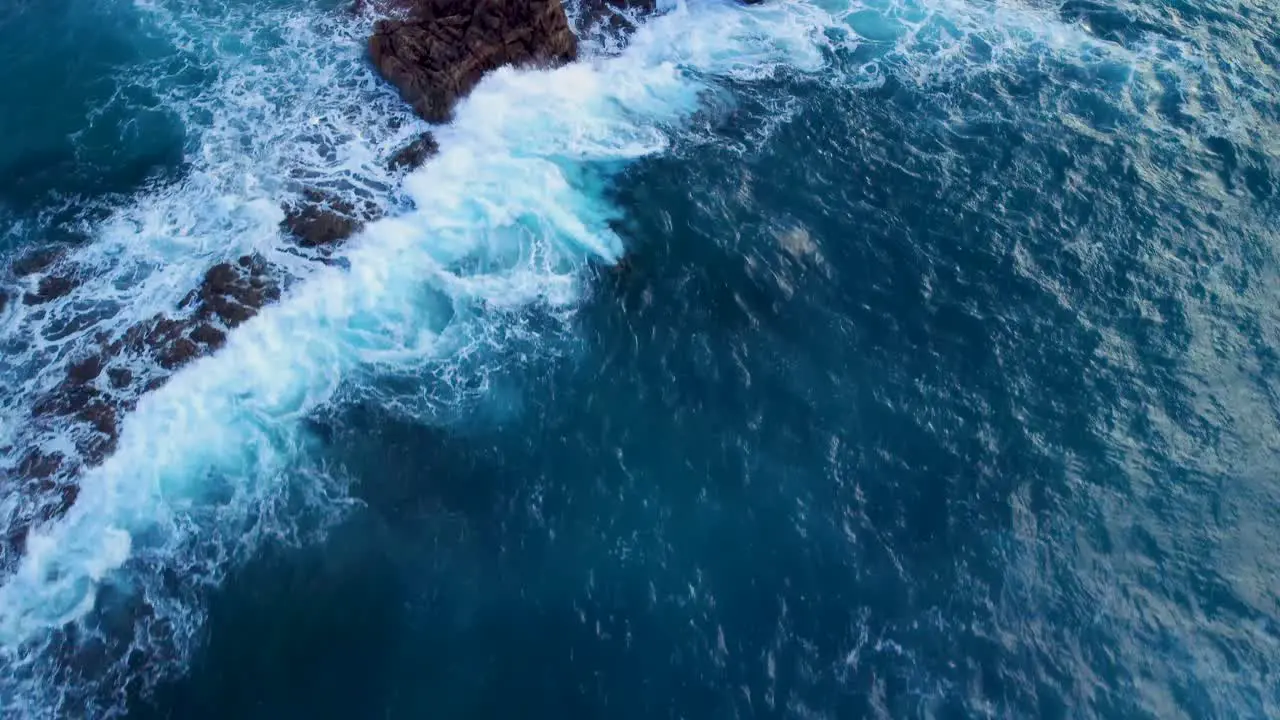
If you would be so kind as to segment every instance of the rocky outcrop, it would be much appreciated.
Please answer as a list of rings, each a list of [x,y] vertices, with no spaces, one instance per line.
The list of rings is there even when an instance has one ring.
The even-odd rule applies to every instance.
[[[383,76],[395,86],[420,116],[429,122],[447,122],[457,101],[475,87],[485,73],[507,65],[555,65],[576,59],[576,40],[559,0],[421,0],[408,17],[378,20],[369,43],[370,59]]]
[[[29,252],[13,262],[11,268],[15,276],[23,277],[44,271],[63,256],[64,250],[59,247],[48,247]]]
[[[271,267],[260,255],[247,255],[232,263],[220,263],[207,271],[199,288],[188,295],[178,307],[190,312],[177,318],[159,314],[131,326],[117,339],[101,337],[98,351],[72,361],[63,380],[35,401],[30,415],[37,427],[55,418],[72,421],[71,433],[80,461],[89,466],[98,464],[115,448],[118,438],[118,417],[135,403],[138,395],[160,387],[174,370],[223,346],[227,331],[252,317],[265,305],[280,298],[279,284]],[[16,465],[13,480],[34,485],[33,492],[56,495],[58,500],[45,506],[26,523],[55,519],[68,509],[75,498],[75,476],[82,467],[58,454],[46,454],[33,449]],[[136,381],[134,368],[142,369],[141,383]],[[122,393],[140,383],[141,387],[127,395]],[[24,528],[17,537],[26,537]]]
[[[388,169],[394,172],[412,170],[419,167],[439,152],[439,146],[431,132],[425,132],[408,145],[393,154],[388,162]]]
[[[35,291],[26,293],[23,298],[24,305],[36,305],[46,303],[65,296],[71,292],[81,282],[75,276],[67,274],[62,274],[42,277],[38,283]]]
[[[266,304],[280,298],[280,288],[271,267],[260,254],[242,256],[236,263],[222,263],[211,268],[206,274],[196,297],[196,308],[195,319],[200,322],[219,320],[228,328],[234,328],[250,318]]]
[[[30,420],[37,431],[54,417],[60,433],[70,419],[76,454],[28,449],[0,481],[21,483],[42,500],[23,517],[13,517],[7,535],[0,539],[0,564],[7,565],[23,552],[27,535],[32,525],[57,519],[71,507],[78,497],[77,476],[84,467],[98,464],[117,446],[119,415],[131,409],[139,395],[161,387],[174,370],[223,346],[230,331],[280,297],[279,273],[258,254],[210,267],[200,284],[169,314],[159,314],[130,327],[118,337],[100,336],[97,351],[71,361],[65,377],[34,402]],[[427,122],[446,122],[458,100],[470,92],[486,73],[504,66],[553,66],[576,59],[577,43],[560,0],[357,0],[355,10],[381,15],[368,44],[371,59],[380,72]],[[379,214],[371,202],[352,202],[322,190],[309,189],[286,206],[282,229],[302,246],[323,251],[350,236]],[[37,305],[68,295],[79,283],[79,275],[62,267],[63,251],[54,249],[25,255],[10,267],[14,278],[40,274],[39,280],[25,280],[24,304]],[[415,169],[439,151],[434,137],[427,132],[388,159],[391,171]],[[602,18],[623,6],[651,9],[654,0],[595,0]],[[0,290],[0,312],[10,297]]]
[[[635,21],[655,13],[657,8],[656,0],[581,0],[578,6],[578,15],[576,19],[576,28],[581,36],[600,41],[603,34],[616,38],[625,38],[635,27]]]
[[[379,210],[369,202],[354,202],[325,191],[313,188],[309,188],[303,191],[302,197],[285,205],[285,217],[281,224],[282,229],[302,247],[314,248],[332,246],[346,239],[360,230],[366,222],[376,218]]]

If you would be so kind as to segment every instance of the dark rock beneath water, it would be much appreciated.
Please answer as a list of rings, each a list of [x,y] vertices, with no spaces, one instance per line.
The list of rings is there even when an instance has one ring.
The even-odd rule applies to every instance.
[[[201,354],[199,346],[188,337],[180,337],[170,343],[163,345],[157,354],[157,360],[161,367],[170,370],[176,369],[196,358]]]
[[[8,291],[0,290],[0,313],[3,313],[7,306],[9,299]]]
[[[223,346],[226,340],[226,334],[221,330],[207,323],[202,323],[188,334],[191,339],[206,346],[210,350],[215,350]]]
[[[62,466],[65,459],[61,452],[46,453],[37,449],[28,452],[18,464],[17,471],[20,476],[29,479],[44,479],[53,476]]]
[[[439,146],[431,132],[425,132],[412,142],[392,155],[388,163],[389,170],[395,171],[416,169],[439,152]]]
[[[130,385],[133,379],[133,372],[127,368],[114,367],[107,370],[108,379],[113,389],[122,389]]]
[[[110,401],[112,399],[108,395],[106,398],[93,401],[77,414],[77,418],[87,423],[98,431],[114,439],[118,435],[116,411]]]
[[[234,327],[255,314],[262,306],[281,297],[271,266],[260,256],[248,254],[234,263],[223,263],[210,268],[199,287],[178,308],[190,308],[190,314],[175,319],[160,313],[134,325],[113,342],[105,334],[99,337],[100,351],[71,363],[64,380],[34,403],[32,410],[33,425],[43,426],[46,418],[61,417],[74,422],[73,442],[85,467],[99,464],[115,449],[119,438],[118,415],[133,408],[137,396],[156,390],[168,380],[170,372],[221,347],[226,342],[225,328]],[[32,450],[12,469],[12,479],[30,484],[43,502],[34,515],[13,519],[8,537],[0,539],[0,561],[12,562],[15,553],[23,552],[30,526],[58,518],[74,504],[79,491],[75,478],[82,466],[59,455]],[[133,371],[116,363],[149,357],[154,364],[143,373],[139,394],[119,397],[101,390],[95,383],[105,371],[111,388],[118,390],[136,385]]]
[[[125,333],[121,342],[109,346],[109,352],[118,352],[121,347],[135,354],[148,354],[175,340],[185,332],[187,325],[185,321],[176,320],[157,314],[150,319],[131,326]]]
[[[92,386],[73,383],[68,381],[64,381],[52,391],[38,399],[32,407],[32,415],[36,417],[53,416],[73,416],[80,412],[92,401],[100,396],[101,392]]]
[[[41,519],[45,521],[49,521],[57,518],[65,514],[75,502],[78,497],[79,489],[78,485],[74,483],[66,483],[57,487],[58,494],[56,503],[43,509],[41,515]]]
[[[100,375],[104,368],[104,363],[101,355],[93,355],[73,363],[70,367],[68,373],[68,380],[76,384],[85,384],[93,381]]]
[[[434,0],[419,2],[409,18],[379,20],[368,45],[374,65],[427,122],[447,122],[457,101],[475,87],[485,73],[507,65],[553,65],[574,60],[578,49],[560,0]]]
[[[360,230],[364,223],[376,215],[376,210],[370,205],[363,203],[359,206],[341,197],[316,189],[306,189],[301,200],[286,205],[282,228],[296,239],[299,245],[306,247],[328,246],[344,240]]]
[[[27,293],[24,297],[24,304],[29,305],[42,304],[64,296],[70,293],[81,282],[76,278],[69,275],[56,275],[42,278],[39,282],[35,293]]]
[[[16,276],[23,277],[44,271],[60,258],[64,253],[64,249],[55,247],[37,250],[27,253],[12,264],[12,271]]]
[[[611,34],[625,33],[634,29],[635,25],[630,17],[641,18],[656,13],[656,0],[582,0],[579,6],[580,10],[578,21],[579,30],[590,33],[602,30]]]

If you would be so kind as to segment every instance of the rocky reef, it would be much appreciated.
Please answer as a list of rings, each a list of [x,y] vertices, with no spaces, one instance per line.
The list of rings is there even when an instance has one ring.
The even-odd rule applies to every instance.
[[[287,274],[256,253],[210,267],[199,284],[171,311],[137,323],[116,336],[98,335],[96,351],[71,360],[65,377],[43,393],[32,406],[31,423],[34,430],[70,427],[75,456],[36,447],[15,451],[17,460],[0,481],[19,484],[41,501],[10,520],[8,534],[0,540],[0,566],[10,566],[23,551],[30,528],[65,514],[79,495],[78,476],[85,467],[96,465],[115,449],[119,434],[119,417],[135,405],[140,396],[163,385],[174,371],[224,346],[228,333],[280,297]],[[560,0],[357,0],[353,11],[380,15],[367,45],[372,64],[425,121],[436,123],[448,121],[456,104],[488,73],[503,66],[550,67],[576,59],[578,50],[576,36]],[[282,236],[320,259],[381,214],[374,203],[350,200],[320,188],[306,187],[283,206]],[[10,265],[9,276],[21,291],[0,290],[0,314],[12,300],[35,307],[72,293],[82,280],[61,246],[25,254]],[[654,0],[592,0],[583,7],[585,22],[617,29],[622,11],[652,12]],[[387,159],[388,170],[401,173],[418,167],[440,150],[433,135],[427,131]]]
[[[368,46],[373,64],[427,122],[447,122],[456,103],[472,89],[486,73],[506,65],[547,66],[575,60],[578,45],[560,0],[424,0],[413,7],[407,17],[378,20]]]

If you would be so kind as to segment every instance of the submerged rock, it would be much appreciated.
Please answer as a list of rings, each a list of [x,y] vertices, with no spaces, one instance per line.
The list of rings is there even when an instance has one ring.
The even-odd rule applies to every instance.
[[[220,348],[226,342],[226,332],[254,315],[265,305],[280,298],[280,288],[274,268],[258,255],[245,255],[233,263],[221,263],[207,270],[199,288],[191,292],[175,309],[188,312],[177,318],[159,314],[131,326],[117,339],[99,335],[100,350],[70,363],[64,379],[34,402],[31,412],[32,425],[44,428],[55,417],[61,432],[67,420],[78,459],[33,449],[0,477],[0,481],[25,483],[43,500],[33,514],[12,519],[8,536],[0,538],[0,564],[10,563],[25,550],[26,536],[32,526],[58,519],[72,506],[78,495],[77,475],[84,468],[99,464],[117,447],[120,414],[134,408],[137,398],[162,386],[173,371]],[[124,365],[135,363],[143,370],[139,379]],[[120,396],[114,392],[137,386],[138,392]]]
[[[12,264],[12,272],[19,277],[23,277],[45,271],[65,253],[62,248],[53,247],[36,250],[23,255]]]
[[[39,282],[35,293],[26,293],[23,299],[25,305],[39,305],[60,298],[68,294],[81,283],[78,279],[70,275],[56,275],[44,277]]]
[[[68,380],[61,383],[50,392],[38,399],[31,408],[33,417],[56,416],[74,416],[81,412],[93,401],[101,396],[102,392],[93,386],[79,384]]]
[[[631,18],[641,18],[654,14],[657,9],[656,0],[582,0],[579,5],[578,27],[583,33],[595,33],[601,31],[616,36],[629,33],[636,26]]]
[[[302,199],[285,205],[285,217],[281,224],[282,228],[304,247],[319,247],[331,245],[346,239],[361,229],[364,223],[376,216],[376,209],[367,203],[357,204],[332,194],[316,189],[306,189]]]
[[[92,382],[101,374],[104,368],[103,356],[95,354],[74,363],[70,367],[68,371],[68,381],[77,384],[86,384]]]
[[[388,168],[393,171],[412,170],[417,168],[439,152],[439,146],[432,132],[425,132],[409,144],[392,155],[388,162]]]
[[[188,334],[191,339],[205,346],[210,350],[215,350],[223,346],[226,340],[226,333],[207,323],[202,323]]]
[[[107,370],[108,379],[112,388],[117,389],[122,389],[128,386],[132,383],[133,375],[132,371],[127,368],[115,367]]]
[[[560,0],[435,0],[419,2],[408,18],[379,20],[369,43],[370,56],[375,66],[427,122],[447,122],[457,101],[475,87],[485,73],[507,65],[554,65],[576,59],[577,45]]]
[[[63,455],[57,452],[47,453],[37,449],[27,453],[19,463],[17,470],[20,475],[33,479],[42,479],[51,477],[61,468],[65,459]]]

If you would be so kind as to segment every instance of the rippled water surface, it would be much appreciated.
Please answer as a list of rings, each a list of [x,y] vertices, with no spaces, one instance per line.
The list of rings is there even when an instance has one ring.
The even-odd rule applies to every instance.
[[[386,157],[423,129],[368,66],[362,50],[372,21],[335,0],[17,0],[0,9],[6,105],[0,115],[0,373],[1,514],[11,529],[0,553],[0,704],[6,717],[258,718],[1273,717],[1280,715],[1280,541],[1280,14],[1266,3],[922,0],[773,0],[751,7],[713,0],[668,3],[625,42],[588,32],[582,62],[549,72],[503,70],[488,77],[437,135],[442,153],[406,178],[386,171]],[[84,429],[31,411],[77,359],[140,320],[172,310],[212,265],[253,251],[278,268],[284,297],[151,393],[121,390],[120,441],[101,464],[83,455]],[[376,204],[386,213],[324,263],[281,236],[281,204],[314,186]],[[70,511],[46,520],[64,489],[21,480],[20,463],[34,448],[82,462]],[[49,303],[26,303],[45,273],[75,276],[75,289]],[[21,277],[11,264],[49,246],[63,253],[50,269]]]

